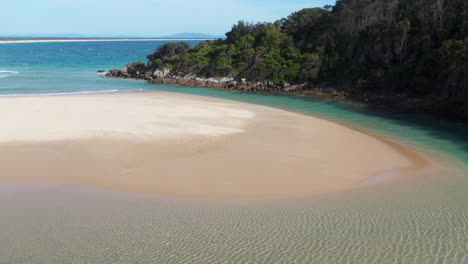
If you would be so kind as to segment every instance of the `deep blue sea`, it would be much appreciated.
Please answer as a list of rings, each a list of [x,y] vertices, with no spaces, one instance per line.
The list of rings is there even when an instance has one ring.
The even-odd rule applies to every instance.
[[[129,62],[146,60],[146,55],[154,51],[157,47],[166,42],[160,41],[128,41],[116,42],[110,41],[108,42],[72,42],[30,43],[0,44],[0,95],[25,94],[66,93],[127,90],[144,89],[141,84],[133,82],[125,82],[101,78],[96,72],[98,69],[108,70],[112,68],[120,68]],[[195,45],[198,41],[191,41]]]
[[[171,203],[155,203],[147,201],[119,201],[88,193],[65,197],[66,205],[59,199],[44,199],[44,204],[33,206],[35,202],[24,200],[25,208],[36,213],[29,218],[20,218],[26,214],[16,207],[5,212],[8,217],[0,217],[0,263],[223,263],[272,263],[445,263],[449,264],[468,263],[468,130],[466,126],[428,116],[372,110],[362,105],[322,100],[304,97],[246,93],[171,85],[153,85],[142,81],[102,78],[96,71],[122,67],[129,62],[145,61],[145,57],[165,41],[120,41],[114,42],[81,42],[0,44],[0,96],[16,96],[45,94],[115,92],[142,90],[159,90],[223,98],[271,106],[321,117],[391,138],[412,148],[424,150],[460,166],[455,175],[427,175],[424,181],[417,180],[400,189],[356,192],[349,195],[349,199],[337,201],[326,200],[285,207],[263,208],[244,206],[199,207],[193,203],[176,206]],[[0,190],[0,204],[4,203],[8,206],[8,193]],[[60,228],[56,236],[45,235],[56,230],[48,225],[52,221]],[[69,205],[82,200],[79,211],[73,211]],[[45,227],[39,230],[35,221],[36,216]],[[98,209],[92,209],[97,199],[103,205]],[[1,241],[4,233],[9,234],[10,240]],[[56,221],[55,215],[60,215],[64,220]],[[63,233],[68,238],[59,240]],[[199,41],[190,41],[192,46]],[[47,243],[41,241],[45,236]],[[56,250],[64,245],[61,251]]]

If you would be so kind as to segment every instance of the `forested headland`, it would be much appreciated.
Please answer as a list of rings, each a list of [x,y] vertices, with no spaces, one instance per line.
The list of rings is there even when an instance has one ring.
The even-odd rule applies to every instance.
[[[455,119],[468,120],[468,0],[338,0],[335,6],[303,9],[275,22],[252,23],[241,21],[232,27],[224,39],[206,41],[191,47],[185,42],[167,43],[148,56],[147,64],[133,64],[140,72],[151,73],[151,79],[164,78],[207,78],[251,85],[264,85],[266,89],[281,86],[300,85],[301,89],[319,89],[323,86],[334,88],[350,97],[359,98],[370,103],[384,103],[391,107],[401,106],[403,101],[418,108],[438,112]]]

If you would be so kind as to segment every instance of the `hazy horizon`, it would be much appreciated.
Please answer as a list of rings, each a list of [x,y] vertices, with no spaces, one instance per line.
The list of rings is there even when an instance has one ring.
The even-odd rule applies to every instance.
[[[153,0],[142,0],[137,4],[121,0],[103,0],[99,1],[89,0],[74,1],[70,0],[18,0],[2,3],[0,15],[8,24],[0,29],[0,37],[39,37],[72,36],[93,37],[163,37],[187,32],[221,36],[230,29],[233,24],[240,20],[259,22],[267,21],[272,22],[302,8],[323,6],[327,4],[334,4],[336,0],[291,0],[287,2],[276,0],[270,1],[260,0],[249,1],[245,0],[229,0],[221,2],[213,0],[196,1],[188,0],[175,0],[171,1]]]
[[[189,32],[185,32],[179,33],[169,35],[161,36],[146,36],[112,35],[91,35],[71,34],[73,33],[67,34],[24,34],[0,35],[0,38],[23,39],[27,39],[32,38],[30,39],[47,38],[55,39],[62,38],[78,38],[76,39],[83,38],[162,38],[160,39],[169,38],[201,38],[199,39],[206,38],[225,38],[225,35],[212,35],[203,33]]]

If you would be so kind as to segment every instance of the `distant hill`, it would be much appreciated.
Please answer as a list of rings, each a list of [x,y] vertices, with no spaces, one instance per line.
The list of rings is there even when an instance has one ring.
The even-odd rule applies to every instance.
[[[199,38],[200,39],[212,39],[225,38],[225,36],[220,36],[212,35],[201,33],[178,33],[180,34],[175,34],[167,36],[161,37],[162,38],[173,38],[190,39],[195,38],[195,39]]]

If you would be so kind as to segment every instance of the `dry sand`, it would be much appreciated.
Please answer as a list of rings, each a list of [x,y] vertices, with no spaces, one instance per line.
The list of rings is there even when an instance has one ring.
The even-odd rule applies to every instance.
[[[2,123],[0,133],[0,183],[78,183],[126,191],[151,193],[161,195],[206,198],[248,198],[313,194],[338,191],[358,187],[377,175],[391,171],[409,171],[423,168],[428,163],[424,157],[395,143],[325,120],[272,108],[226,100],[163,92],[143,92],[87,95],[0,98],[0,119]]]

